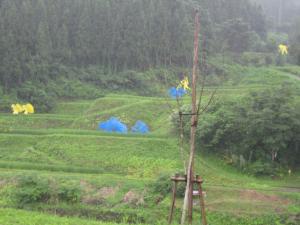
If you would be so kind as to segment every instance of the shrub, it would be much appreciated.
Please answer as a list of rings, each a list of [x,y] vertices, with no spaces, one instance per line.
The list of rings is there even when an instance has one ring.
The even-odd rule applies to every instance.
[[[287,57],[282,55],[278,55],[276,58],[276,65],[279,66],[284,66],[286,62],[287,58]]]
[[[275,163],[265,162],[260,160],[258,161],[257,161],[252,164],[251,163],[247,169],[247,170],[250,174],[254,174],[256,176],[278,176],[280,172],[279,168]]]
[[[103,97],[104,95],[102,90],[96,88],[94,85],[86,83],[82,81],[69,78],[69,79],[64,78],[60,78],[59,80],[49,82],[48,86],[46,91],[50,93],[52,93],[51,92],[56,94],[56,96],[64,98],[74,98],[91,99]]]
[[[14,197],[16,204],[20,207],[24,207],[25,205],[37,203],[51,203],[54,198],[56,202],[60,202],[75,203],[80,201],[81,197],[81,190],[79,186],[75,184],[67,183],[60,184],[55,180],[51,180],[51,181],[46,178],[39,176],[35,174],[28,174],[17,177],[17,185],[14,191]]]
[[[79,187],[67,184],[63,184],[63,185],[59,187],[58,194],[58,199],[62,201],[64,201],[70,203],[74,203],[79,202],[79,201],[81,197],[81,191]]]
[[[34,174],[30,175],[24,175],[17,178],[18,182],[17,187],[14,194],[15,195],[15,199],[18,206],[23,206],[26,204],[41,202],[47,202],[50,198],[50,191],[48,183],[48,180],[40,177]]]
[[[150,192],[153,194],[157,194],[163,197],[163,198],[171,194],[173,187],[173,183],[170,179],[170,175],[164,174],[165,175],[160,175],[157,180],[153,182],[150,186]],[[184,196],[185,188],[186,187],[184,182],[180,182],[177,186],[177,193],[176,193],[178,197],[182,197]]]
[[[277,163],[282,166],[299,167],[299,158],[300,152],[297,144],[299,139],[298,135],[300,128],[299,102],[296,97],[299,92],[297,87],[289,83],[275,89],[268,89],[250,93],[237,101],[229,100],[223,101],[211,108],[208,113],[204,115],[198,128],[201,132],[198,133],[197,142],[202,145],[204,150],[224,156],[232,155],[243,156],[244,160],[234,164],[240,167],[242,165],[256,163],[254,166],[249,168],[250,173],[252,171],[257,175],[273,175],[274,170],[273,163]],[[188,129],[185,129],[185,135],[189,136]],[[185,126],[190,126],[188,122],[184,121]],[[177,120],[172,120],[175,127]],[[268,161],[270,165],[263,163]]]
[[[273,64],[273,59],[270,55],[266,55],[265,58],[265,63],[267,66]]]
[[[5,113],[11,112],[11,104],[18,101],[14,100],[16,99],[9,96],[5,95],[1,97],[0,100],[0,112],[7,112]]]
[[[262,53],[250,52],[246,52],[245,53],[244,52],[239,60],[242,65],[261,66],[268,65],[272,64],[274,56],[273,54]]]
[[[33,104],[37,112],[48,112],[52,110],[55,105],[54,96],[47,94],[44,90],[37,86],[32,84],[31,82],[26,82],[19,90],[18,88],[17,94],[18,98],[31,103],[32,104]]]

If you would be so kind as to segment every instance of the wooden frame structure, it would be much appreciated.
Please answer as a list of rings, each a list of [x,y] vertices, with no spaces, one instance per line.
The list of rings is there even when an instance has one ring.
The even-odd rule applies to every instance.
[[[207,225],[206,214],[205,209],[205,205],[202,186],[203,181],[201,177],[198,175],[195,176],[193,180],[193,185],[196,184],[197,184],[198,188],[197,193],[193,193],[193,196],[197,195],[198,197],[199,195],[199,199],[201,214],[201,220],[203,225]],[[178,174],[174,175],[176,176],[171,177],[171,181],[173,181],[172,200],[169,216],[168,220],[168,224],[172,224],[174,212],[176,200],[176,195],[178,182],[187,182],[187,176],[181,176]],[[189,221],[192,221],[192,209],[190,214],[189,212]],[[193,208],[193,203],[192,206]]]

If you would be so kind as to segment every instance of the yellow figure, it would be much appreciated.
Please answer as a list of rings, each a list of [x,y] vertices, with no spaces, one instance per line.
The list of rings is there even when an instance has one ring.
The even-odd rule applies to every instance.
[[[278,47],[279,53],[282,55],[287,55],[288,53],[288,46],[284,45],[285,44],[280,44]]]
[[[189,86],[189,82],[188,77],[185,77],[180,83],[177,88],[177,89],[182,88],[185,90],[190,90]]]
[[[23,112],[24,111],[23,107],[19,104],[12,104],[11,107],[14,115],[18,115],[18,114]]]
[[[34,106],[33,108],[32,104],[28,103],[29,104],[23,105],[24,113],[25,115],[29,114],[33,114],[34,112]]]
[[[12,113],[15,115],[19,114],[18,110],[17,109],[15,104],[13,104],[11,105]]]
[[[13,115],[14,114],[15,115],[21,114],[19,113],[24,113],[25,115],[29,114],[33,114],[34,112],[34,108],[32,104],[29,103],[25,105],[16,104],[12,104],[11,106]]]

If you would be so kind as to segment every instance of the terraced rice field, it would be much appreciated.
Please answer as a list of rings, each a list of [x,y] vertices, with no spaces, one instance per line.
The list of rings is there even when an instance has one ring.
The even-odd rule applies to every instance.
[[[119,222],[139,222],[151,224],[166,220],[170,201],[169,197],[159,200],[154,204],[148,202],[146,193],[150,184],[161,174],[171,174],[183,170],[178,147],[178,139],[171,132],[170,114],[175,107],[175,103],[165,98],[145,97],[121,95],[109,95],[103,98],[92,100],[60,101],[51,114],[36,114],[28,116],[0,113],[0,224],[22,224],[26,225],[41,224],[106,224],[111,224],[98,221]],[[197,172],[205,179],[204,187],[207,194],[206,200],[209,220],[213,224],[239,224],[269,224],[270,219],[281,215],[295,221],[300,211],[300,176],[296,174],[277,180],[250,177],[227,165],[221,160],[198,153],[196,161]],[[34,174],[58,183],[81,188],[82,194],[79,202],[73,204],[49,202],[43,205],[26,206],[21,210],[16,210],[19,206],[13,202],[10,193],[17,188],[15,182],[18,177]],[[229,83],[219,89],[217,99],[239,97],[252,90],[260,89],[264,86],[272,87],[293,79],[280,70],[266,69],[258,70],[243,71],[238,76],[243,77],[235,84]],[[151,132],[149,135],[119,134],[105,133],[97,130],[98,123],[112,116],[117,116],[131,127],[138,120],[142,120],[149,124]],[[129,203],[124,200],[129,192],[144,197],[141,204]],[[56,217],[51,214],[73,217],[73,219]],[[179,208],[177,208],[177,218],[179,215]],[[182,203],[179,197],[178,206]]]

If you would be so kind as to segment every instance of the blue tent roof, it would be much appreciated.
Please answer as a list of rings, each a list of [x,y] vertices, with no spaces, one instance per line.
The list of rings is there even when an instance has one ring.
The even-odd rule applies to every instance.
[[[137,121],[133,127],[131,129],[132,132],[135,133],[145,134],[149,133],[149,128],[147,124],[142,121],[138,120],[140,121]]]
[[[121,122],[115,117],[112,117],[107,121],[99,123],[99,129],[108,132],[126,133],[128,132],[128,129],[126,125]]]
[[[183,97],[183,96],[188,92],[182,88],[171,87],[169,90],[169,96],[174,99]]]

